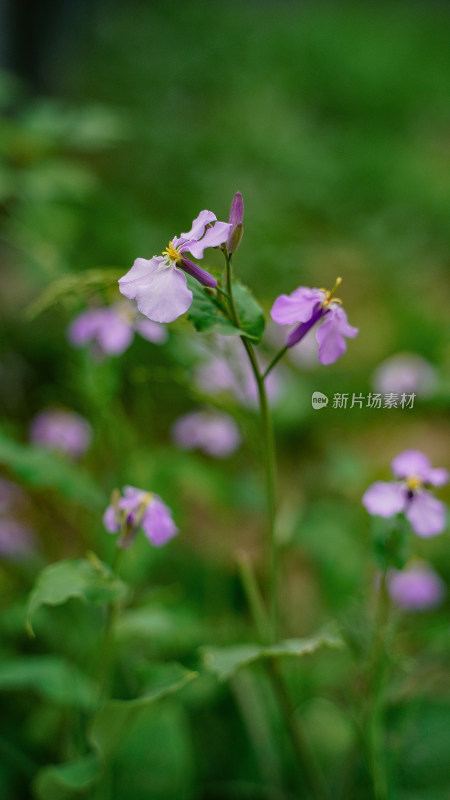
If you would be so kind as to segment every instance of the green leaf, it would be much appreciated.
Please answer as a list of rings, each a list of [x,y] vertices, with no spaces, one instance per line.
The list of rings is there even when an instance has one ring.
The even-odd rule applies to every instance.
[[[263,310],[249,289],[238,281],[233,279],[233,296],[241,328],[247,337],[257,343],[261,340],[265,326],[265,319]]]
[[[91,560],[75,559],[59,561],[44,568],[38,577],[36,584],[30,596],[28,607],[27,628],[30,634],[34,635],[31,623],[32,618],[42,605],[61,605],[71,598],[76,597],[90,604],[100,604],[119,601],[125,597],[128,591],[128,587],[110,571],[108,567],[98,560],[96,556],[92,556]]]
[[[176,663],[151,664],[147,691],[139,698],[132,700],[110,700],[98,711],[93,720],[89,737],[92,744],[103,758],[107,757],[119,746],[126,731],[139,720],[140,716],[154,703],[179,691],[197,677],[197,673],[188,670]]]
[[[343,641],[338,634],[331,632],[324,632],[312,637],[301,639],[290,639],[271,646],[263,646],[255,644],[246,644],[217,648],[204,648],[203,655],[205,667],[216,675],[219,680],[224,681],[232,677],[237,670],[252,663],[265,659],[275,659],[287,657],[300,657],[313,653],[322,646],[326,646],[339,648],[343,646]]]
[[[35,318],[43,312],[62,301],[69,295],[74,295],[78,298],[84,294],[89,293],[94,289],[96,290],[114,285],[124,273],[124,269],[110,268],[99,268],[89,270],[76,274],[72,274],[66,275],[52,282],[36,300],[34,300],[27,310],[27,317],[30,321]]]
[[[188,284],[194,296],[194,301],[190,308],[188,317],[198,332],[215,332],[225,335],[244,336],[257,343],[261,339],[265,325],[265,321],[263,311],[251,293],[249,289],[238,281],[233,281],[233,295],[240,324],[238,328],[228,318],[224,299],[216,297],[212,290],[206,290],[196,281],[188,278]]]
[[[189,311],[188,318],[193,324],[197,331],[202,332],[211,332],[220,333],[224,335],[242,335],[242,333],[227,317],[224,311],[222,302],[217,299],[211,290],[206,291],[197,281],[188,279],[188,285],[193,294],[194,299]]]
[[[71,798],[80,798],[87,797],[87,793],[98,781],[101,775],[101,768],[97,757],[93,755],[87,755],[81,759],[56,766],[48,766],[39,771],[34,781],[34,791],[39,800],[71,800]]]
[[[16,442],[0,432],[0,463],[8,468],[26,484],[40,488],[54,488],[62,495],[71,500],[95,510],[101,510],[106,504],[106,499],[87,473],[78,466],[70,462],[59,453]]]
[[[0,665],[0,691],[32,691],[44,698],[65,706],[73,706],[91,712],[95,707],[98,695],[98,690],[94,682],[80,672],[75,666],[58,656],[27,656],[27,657],[5,660]]]

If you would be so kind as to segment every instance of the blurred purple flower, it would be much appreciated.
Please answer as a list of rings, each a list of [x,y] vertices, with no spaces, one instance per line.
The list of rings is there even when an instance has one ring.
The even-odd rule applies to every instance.
[[[141,258],[136,259],[131,269],[119,281],[119,287],[122,294],[128,298],[136,300],[139,311],[151,320],[158,322],[171,322],[187,311],[193,300],[192,292],[187,288],[186,273],[190,275],[203,285],[212,288],[217,287],[217,281],[210,274],[188,259],[184,253],[188,252],[196,258],[201,259],[206,248],[219,246],[227,241],[230,225],[224,222],[218,222],[214,213],[204,209],[193,222],[190,230],[171,240],[161,256],[155,256],[149,260]]]
[[[276,299],[271,311],[272,319],[278,324],[285,325],[298,323],[289,334],[286,341],[287,347],[292,347],[303,339],[306,335],[317,323],[321,323],[316,332],[316,338],[319,345],[318,356],[319,361],[324,365],[333,364],[346,350],[345,337],[354,338],[358,333],[358,329],[349,325],[346,314],[338,298],[333,297],[342,280],[338,277],[334,288],[330,291],[323,289],[300,287],[289,295],[281,295]]]
[[[33,420],[30,427],[30,438],[36,444],[42,447],[59,451],[65,453],[74,458],[78,458],[89,448],[92,438],[92,429],[87,420],[77,413],[54,408],[48,408],[39,413]]]
[[[197,366],[194,373],[194,381],[198,389],[212,396],[230,392],[241,404],[248,406],[256,406],[258,402],[258,393],[255,379],[248,361],[242,358],[240,343],[232,337],[222,337],[216,341],[217,356],[213,358],[209,358]],[[266,381],[266,387],[269,398],[273,400],[279,395],[282,383],[277,373],[270,372]]]
[[[198,448],[209,455],[219,458],[223,458],[232,454],[239,446],[241,442],[241,437],[238,426],[228,414],[208,411],[195,411],[186,414],[177,419],[172,427],[172,437],[175,443],[185,449],[193,449]]]
[[[400,482],[391,482],[377,481],[367,489],[362,499],[363,504],[370,514],[389,518],[399,513],[404,513],[415,533],[422,537],[430,537],[439,534],[445,529],[446,521],[446,506],[429,492],[426,487],[431,486],[442,486],[448,481],[448,472],[442,468],[432,468],[428,457],[419,451],[413,450],[407,450],[395,457],[391,463],[392,472]]]
[[[230,254],[234,253],[239,248],[243,233],[243,215],[244,211],[243,200],[241,193],[237,192],[234,197],[230,208],[229,225],[229,230],[227,242],[227,249]]]
[[[383,361],[373,373],[373,385],[376,391],[382,393],[414,393],[420,397],[427,397],[433,394],[437,383],[437,373],[433,366],[425,359],[418,355],[411,353],[400,353]]]
[[[402,571],[390,570],[387,576],[387,586],[389,595],[396,605],[406,610],[413,611],[427,610],[437,606],[442,603],[446,593],[446,588],[444,583],[429,565],[419,562],[408,567]]]
[[[0,517],[0,556],[14,560],[23,559],[34,552],[36,545],[35,536],[33,532],[26,524],[7,517]]]
[[[167,339],[167,331],[165,327],[135,313],[131,306],[124,303],[112,306],[87,310],[75,317],[68,329],[68,339],[75,346],[92,345],[94,353],[100,357],[106,355],[120,355],[130,346],[136,330],[144,338],[154,343],[164,343]]]
[[[125,485],[122,496],[118,493],[104,512],[103,521],[106,530],[111,533],[122,533],[118,543],[120,547],[127,548],[132,542],[140,526],[148,539],[155,547],[163,545],[179,532],[173,520],[170,510],[158,495]]]

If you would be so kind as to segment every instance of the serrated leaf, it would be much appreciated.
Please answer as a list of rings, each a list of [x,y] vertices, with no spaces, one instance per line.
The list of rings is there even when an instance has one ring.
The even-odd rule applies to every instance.
[[[26,311],[27,320],[32,320],[45,311],[63,300],[69,295],[74,294],[78,298],[88,291],[95,289],[106,288],[117,283],[119,279],[124,273],[124,269],[111,268],[97,269],[87,270],[77,274],[71,274],[63,276],[50,284],[38,298],[33,301]]]
[[[21,444],[9,438],[0,432],[0,463],[8,468],[26,484],[40,488],[54,488],[64,496],[71,500],[96,510],[101,510],[106,504],[106,499],[87,473],[79,466],[70,462],[59,453],[30,445]]]
[[[131,700],[110,700],[98,711],[93,720],[89,737],[92,744],[103,759],[111,754],[120,743],[124,734],[152,704],[160,700],[176,693],[197,677],[197,673],[188,670],[176,663],[166,663],[151,665],[151,673],[148,677],[148,689],[141,697]]]
[[[312,637],[301,639],[289,639],[271,646],[263,646],[255,644],[244,644],[227,647],[215,648],[204,648],[203,653],[204,666],[216,675],[219,680],[224,681],[232,677],[238,669],[258,661],[266,659],[275,659],[289,657],[300,657],[313,653],[322,646],[326,646],[339,648],[343,646],[343,641],[338,634],[324,632]]]
[[[35,779],[33,786],[35,794],[39,800],[71,800],[71,798],[78,798],[87,797],[86,793],[96,784],[101,776],[101,767],[96,755],[88,755],[78,760],[55,766],[47,766],[40,770]]]
[[[32,617],[42,605],[61,605],[71,598],[77,598],[89,604],[101,604],[111,602],[117,602],[125,597],[128,591],[126,584],[116,577],[107,566],[98,560],[69,559],[57,562],[46,567],[39,575],[35,586],[30,596],[28,607],[27,622],[27,630],[34,636],[31,624]]]
[[[265,326],[265,320],[264,313],[261,307],[254,297],[249,288],[245,286],[237,280],[233,280],[233,296],[241,328],[247,336],[257,343],[261,340]]]
[[[64,706],[74,706],[90,712],[95,708],[98,695],[98,690],[94,682],[80,672],[75,666],[58,656],[27,656],[27,657],[5,660],[0,665],[0,691],[18,691],[23,690],[35,692],[42,697]]]

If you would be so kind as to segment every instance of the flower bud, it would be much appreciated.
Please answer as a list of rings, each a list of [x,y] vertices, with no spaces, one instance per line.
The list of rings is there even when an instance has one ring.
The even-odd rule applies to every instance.
[[[231,206],[229,220],[230,228],[227,241],[227,249],[229,253],[234,253],[239,247],[243,234],[243,215],[244,211],[243,200],[241,193],[237,192],[234,197]]]

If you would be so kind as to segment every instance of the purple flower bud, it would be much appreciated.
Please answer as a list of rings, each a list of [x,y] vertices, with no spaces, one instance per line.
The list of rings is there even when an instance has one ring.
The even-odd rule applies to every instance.
[[[48,449],[53,449],[65,453],[74,458],[80,457],[89,447],[92,439],[92,429],[89,423],[82,416],[77,413],[54,408],[49,408],[39,413],[31,423],[30,432],[30,438],[35,444]]]
[[[227,249],[230,254],[234,253],[239,247],[243,234],[243,216],[244,212],[243,199],[241,193],[237,192],[233,199],[230,210],[229,222],[230,228],[227,241]]]

